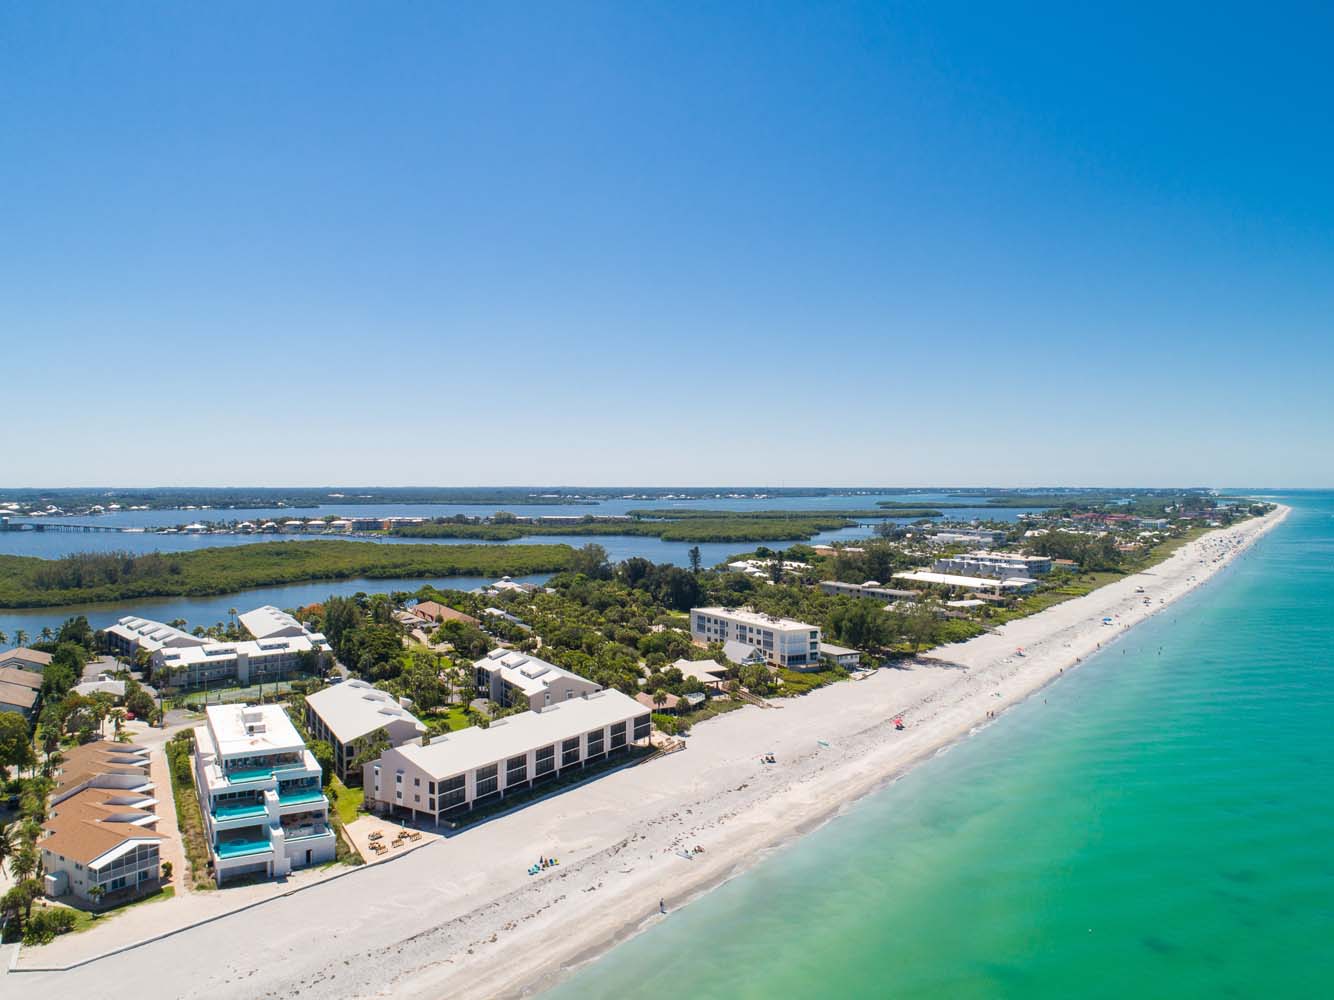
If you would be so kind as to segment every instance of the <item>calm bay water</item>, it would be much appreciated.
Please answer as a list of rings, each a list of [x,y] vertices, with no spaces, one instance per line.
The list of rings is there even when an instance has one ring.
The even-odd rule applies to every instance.
[[[89,609],[0,610],[0,631],[12,636],[19,628],[35,637],[43,627],[55,628],[73,613],[87,613],[95,627],[111,623],[124,614],[136,614],[161,620],[184,618],[192,625],[210,625],[227,618],[227,608],[268,604],[288,608],[328,597],[363,591],[415,590],[427,582],[444,587],[441,580],[383,580],[328,581],[268,588],[219,597],[151,599]],[[121,532],[70,533],[48,532],[0,532],[0,553],[49,558],[84,552],[175,552],[276,540],[301,541],[301,536],[191,535]],[[368,516],[487,516],[499,509],[496,505],[385,504],[341,507],[332,504],[321,508],[274,508],[200,511],[120,511],[94,517],[70,518],[69,522],[131,528],[177,526],[195,519],[220,521],[306,519],[332,513]],[[877,494],[865,496],[793,497],[683,501],[612,500],[578,505],[504,507],[516,514],[537,516],[597,514],[614,515],[638,508],[757,510],[870,510],[881,499],[927,504],[949,500],[946,495]],[[567,544],[577,547],[593,542],[603,546],[614,563],[638,556],[659,563],[687,566],[692,543],[637,536],[563,536],[545,535],[519,539],[514,543]],[[764,542],[700,543],[702,563],[714,566],[733,554],[763,545],[782,550],[794,542],[775,540]],[[874,522],[820,533],[809,540],[812,544],[856,541],[873,535]],[[1024,512],[1010,509],[969,508],[948,511],[950,518],[1014,520]],[[373,539],[380,544],[510,544],[462,539],[380,538]],[[456,589],[472,589],[492,581],[457,577]]]
[[[1313,997],[1334,995],[1334,858],[1334,494],[1304,493],[1285,499],[1296,508],[1288,521],[1218,577],[1001,720],[614,951],[548,994],[553,999],[672,994],[688,981],[691,997]]]

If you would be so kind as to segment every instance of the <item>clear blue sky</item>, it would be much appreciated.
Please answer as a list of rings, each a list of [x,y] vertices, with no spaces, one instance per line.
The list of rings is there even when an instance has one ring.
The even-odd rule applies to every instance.
[[[531,4],[76,4],[22,0],[0,6],[0,431],[3,485],[362,484],[1334,484],[1334,15],[1327,6],[1217,5],[1083,13],[1075,5],[555,3]]]

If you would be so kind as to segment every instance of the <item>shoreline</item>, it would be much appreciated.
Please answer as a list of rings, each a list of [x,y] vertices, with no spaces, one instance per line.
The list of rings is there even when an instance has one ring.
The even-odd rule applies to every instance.
[[[773,711],[749,706],[695,727],[686,751],[617,772],[432,843],[389,866],[378,866],[274,900],[239,919],[226,919],[63,972],[23,972],[24,988],[114,997],[111,985],[149,964],[163,971],[141,987],[141,1000],[198,995],[252,999],[259,981],[267,998],[306,997],[313,986],[328,997],[523,997],[545,990],[660,920],[658,900],[667,900],[669,913],[730,880],[984,726],[1144,620],[1205,583],[1288,515],[1282,506],[1269,516],[1205,534],[1145,571],[967,641],[925,654],[912,663],[777,703]],[[64,939],[25,952],[23,964],[57,966],[90,957],[76,940]],[[524,871],[538,855],[560,857],[561,865],[534,878]],[[706,849],[688,862],[676,852],[698,844]],[[777,766],[757,763],[766,751],[778,756]],[[901,733],[892,726],[898,714],[908,723]]]
[[[945,752],[982,729],[997,722],[1006,710],[1022,703],[1057,681],[1065,672],[1081,665],[1091,653],[1077,654],[1052,674],[1049,667],[1038,681],[1017,697],[1000,699],[993,715],[974,721],[966,727],[941,736],[937,743],[912,753],[882,773],[869,775],[820,812],[806,817],[775,834],[742,861],[706,877],[692,879],[688,890],[664,896],[669,913],[701,898],[735,878],[742,876],[772,856],[840,817],[868,797],[889,788],[918,765]],[[502,981],[470,982],[455,994],[461,997],[532,997],[549,990],[666,917],[655,911],[614,929],[610,935],[562,957],[547,959],[529,972],[512,972]],[[1131,622],[1116,627],[1106,643],[1109,647],[1127,635],[1131,629],[1204,585],[1259,539],[1285,520],[1292,508],[1281,504],[1270,516],[1246,523],[1254,527],[1242,543],[1204,573],[1187,579],[1189,585]],[[1051,611],[1095,597],[1103,591],[1145,577],[1152,578],[1165,565],[1225,529],[1218,529],[1182,547],[1161,563],[1084,596],[1008,625],[1032,622]],[[945,652],[996,638],[1007,626],[952,647],[925,653],[918,659],[951,662]],[[402,994],[426,1000],[439,994],[427,991]],[[1095,640],[1093,654],[1102,651],[1103,640]]]

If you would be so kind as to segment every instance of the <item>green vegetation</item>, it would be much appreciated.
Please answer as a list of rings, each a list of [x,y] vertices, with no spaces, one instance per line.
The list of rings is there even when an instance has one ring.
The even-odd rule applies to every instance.
[[[727,516],[720,512],[718,516],[705,518],[693,517],[671,520],[600,520],[590,517],[579,522],[555,524],[545,523],[461,523],[457,521],[443,521],[397,527],[391,533],[403,537],[442,538],[472,538],[499,541],[509,541],[532,536],[632,536],[657,537],[667,541],[692,542],[735,542],[807,539],[823,531],[856,525],[856,521],[840,514],[826,515],[811,515],[788,513],[781,517],[752,517],[742,514]]]
[[[452,705],[447,708],[427,713],[419,713],[418,717],[427,727],[429,737],[466,728],[473,724],[473,720],[467,709],[461,705]]]
[[[855,520],[912,517],[938,517],[943,511],[930,507],[887,501],[882,501],[873,509],[850,509],[733,511],[713,509],[635,509],[627,512],[630,517],[670,520],[784,520],[810,518]]]
[[[841,668],[832,668],[822,671],[804,672],[782,669],[777,672],[782,684],[777,693],[787,696],[804,695],[815,689],[849,679],[847,671]]]
[[[566,569],[574,551],[566,545],[477,546],[459,545],[386,545],[369,542],[324,540],[301,542],[272,542],[204,549],[178,553],[81,553],[53,560],[0,554],[0,607],[36,607],[159,596],[191,596],[228,593],[252,588],[322,579],[522,575]]]
[[[193,763],[194,743],[193,732],[187,729],[173,737],[165,746],[178,825],[190,870],[189,876],[196,892],[216,888],[213,876],[209,869],[210,853],[205,831],[200,804],[193,780]]]
[[[328,794],[339,822],[344,826],[354,821],[362,810],[364,799],[364,790],[358,787],[350,788],[335,776],[331,776],[327,788]]]
[[[853,526],[867,519],[936,517],[943,512],[939,509],[886,502],[886,506],[869,509],[790,511],[780,510],[734,511],[710,509],[636,509],[628,512],[629,520],[588,515],[576,521],[518,521],[514,514],[499,512],[485,521],[460,515],[414,525],[395,527],[392,533],[401,537],[462,538],[508,542],[531,536],[637,536],[682,542],[734,542],[802,540],[824,531]]]

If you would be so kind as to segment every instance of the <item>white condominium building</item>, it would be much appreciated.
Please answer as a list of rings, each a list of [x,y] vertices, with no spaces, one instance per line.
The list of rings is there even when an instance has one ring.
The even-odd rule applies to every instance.
[[[254,638],[258,640],[283,637],[294,637],[312,634],[305,626],[293,616],[269,604],[238,615],[240,625]]]
[[[528,712],[498,719],[485,729],[474,727],[436,737],[427,746],[411,743],[392,749],[364,767],[365,801],[378,810],[439,819],[457,810],[471,809],[475,804],[550,779],[564,771],[598,761],[650,738],[650,711],[620,691],[608,690],[551,705],[542,712]]]
[[[769,663],[786,668],[800,668],[820,663],[821,631],[818,627],[790,619],[770,616],[747,609],[730,609],[719,607],[693,608],[690,614],[692,637],[705,643],[737,641],[758,649]]]
[[[540,712],[547,707],[601,690],[600,685],[539,658],[515,650],[496,649],[474,663],[477,688],[502,706],[510,707],[521,704],[536,712]]]
[[[991,591],[1030,592],[1035,588],[1038,581],[1032,578],[1020,577],[1009,577],[1002,579],[935,572],[927,570],[916,570],[895,573],[894,578],[919,583],[957,589]]]
[[[422,738],[427,731],[426,726],[393,696],[361,680],[350,679],[306,696],[306,725],[312,737],[328,742],[334,750],[335,769],[341,779],[355,784],[361,780],[361,769],[351,770],[351,766],[358,754],[357,742],[381,729],[385,731],[391,747]]]
[[[1007,534],[1002,530],[996,529],[955,527],[943,529],[928,537],[933,543],[941,545],[981,545],[992,546],[1004,543]]]
[[[151,662],[155,684],[190,688],[223,684],[246,685],[281,680],[302,671],[315,672],[321,669],[332,652],[329,644],[319,632],[304,635],[237,642],[208,641],[205,645],[180,648],[164,648],[154,653]]]
[[[150,654],[166,648],[180,648],[206,645],[213,640],[196,636],[168,624],[135,616],[126,616],[119,619],[117,623],[104,630],[102,634],[108,647],[113,653],[133,659],[141,648]]]
[[[932,567],[935,572],[1002,579],[1021,577],[1030,578],[1049,573],[1052,568],[1052,560],[1048,557],[999,552],[979,551],[937,559]]]
[[[218,884],[245,875],[282,876],[297,868],[333,860],[336,852],[336,836],[328,821],[328,803],[321,789],[321,768],[280,705],[209,705],[206,724],[195,728],[195,779]]]

